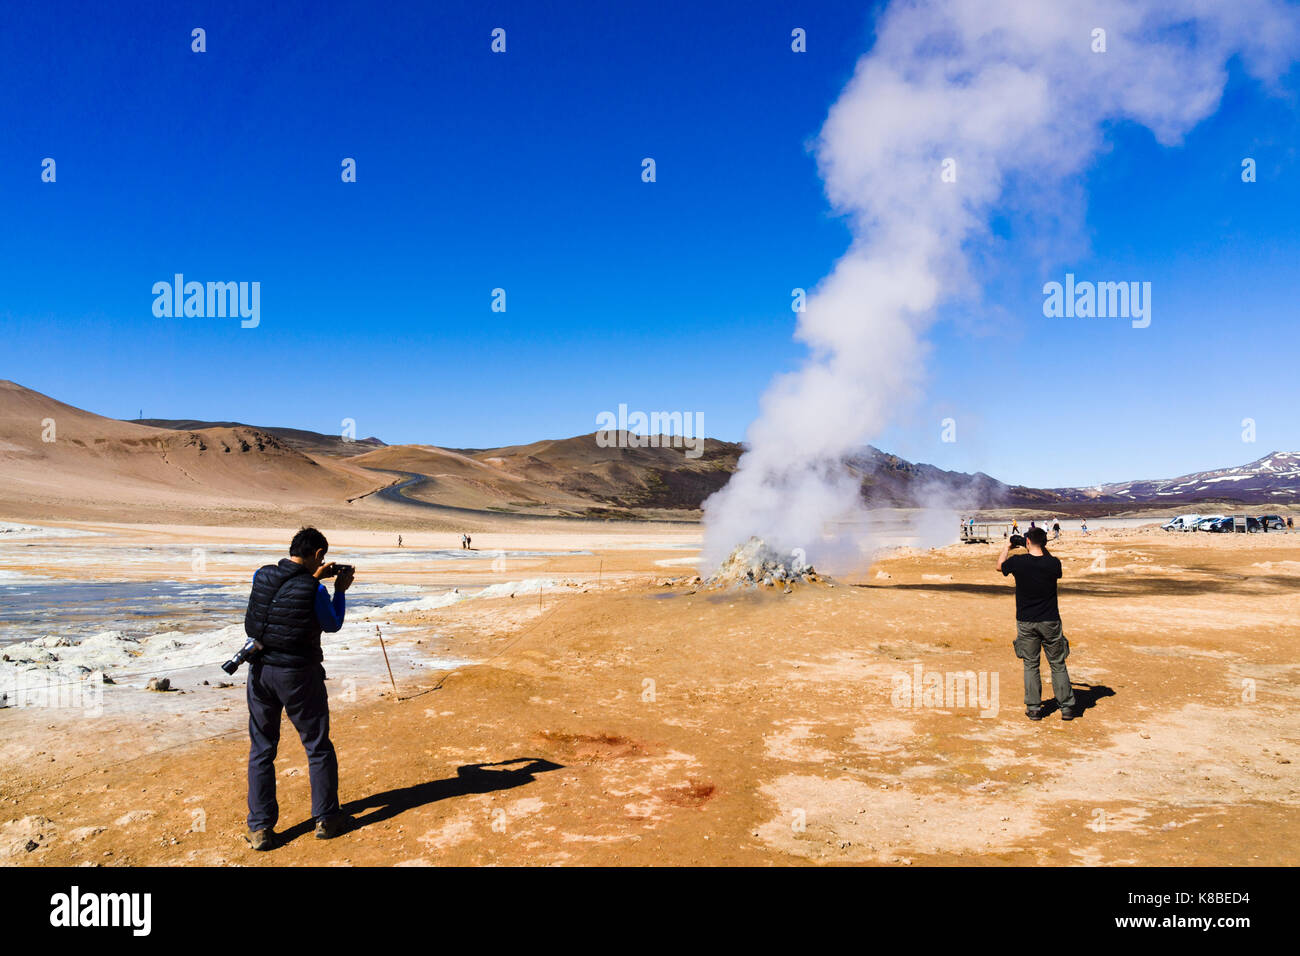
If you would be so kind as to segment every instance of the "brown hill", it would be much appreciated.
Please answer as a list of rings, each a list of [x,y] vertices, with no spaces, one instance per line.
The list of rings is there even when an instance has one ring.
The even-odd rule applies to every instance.
[[[370,449],[384,447],[384,442],[374,437],[349,441],[338,435],[329,435],[304,429],[270,426],[252,426],[238,422],[215,422],[195,420],[152,419],[134,419],[131,423],[173,430],[193,431],[217,428],[252,428],[281,439],[291,447],[308,455],[323,455],[351,457]]]
[[[419,476],[423,479],[402,489],[401,498],[448,507],[482,511],[513,511],[550,514],[575,513],[589,506],[590,502],[564,492],[556,487],[507,472],[459,452],[426,445],[388,446],[350,458],[348,463],[369,469],[410,477]]]
[[[601,447],[594,434],[499,448],[454,450],[422,445],[389,446],[350,458],[352,464],[423,479],[404,486],[399,495],[405,500],[473,510],[596,517],[681,517],[698,509],[704,498],[725,484],[741,451],[738,445],[708,441],[700,458],[692,458],[661,436],[655,440],[658,447]]]
[[[352,467],[324,463],[291,447],[286,441],[255,428],[240,425],[184,430],[164,429],[106,418],[65,404],[10,381],[0,381],[0,504],[9,513],[37,517],[47,510],[51,518],[67,512],[66,504],[75,502],[83,513],[112,514],[142,506],[158,508],[279,507],[286,503],[339,502],[377,483],[368,474]]]
[[[699,457],[691,457],[686,448],[674,446],[670,438],[656,435],[649,439],[620,432],[615,447],[601,447],[596,433],[564,439],[475,451],[472,458],[504,473],[599,503],[588,511],[652,509],[693,510],[728,481],[744,448],[739,444],[705,439]],[[647,447],[633,446],[633,442],[650,442]]]

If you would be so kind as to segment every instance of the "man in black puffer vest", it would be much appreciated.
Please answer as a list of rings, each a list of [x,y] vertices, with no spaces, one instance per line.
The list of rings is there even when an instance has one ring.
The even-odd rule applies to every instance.
[[[274,763],[280,738],[281,716],[283,710],[299,734],[307,754],[317,838],[329,839],[345,831],[351,821],[339,807],[337,758],[329,736],[329,717],[321,641],[322,632],[337,632],[343,625],[346,591],[353,581],[353,570],[324,563],[329,544],[321,532],[307,526],[293,537],[288,558],[262,568],[255,574],[245,621],[246,634],[262,643],[263,650],[250,659],[247,692],[251,744],[248,769],[248,842],[257,850],[271,849],[278,812]],[[333,600],[320,580],[337,575]]]

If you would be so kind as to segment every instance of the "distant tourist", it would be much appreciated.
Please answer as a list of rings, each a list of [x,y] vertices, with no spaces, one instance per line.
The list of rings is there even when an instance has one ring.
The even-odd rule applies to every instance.
[[[1057,598],[1057,580],[1062,577],[1061,561],[1046,550],[1047,537],[1045,529],[1033,528],[1022,538],[1007,542],[997,561],[997,568],[1004,576],[1013,575],[1015,580],[1017,635],[1013,645],[1016,655],[1023,661],[1026,714],[1031,720],[1041,720],[1044,714],[1040,668],[1040,654],[1045,654],[1049,664],[1053,689],[1063,720],[1071,720],[1078,716],[1076,702],[1065,661],[1069,654],[1068,641],[1063,633]],[[1023,543],[1029,553],[1009,556],[1010,549]]]
[[[1081,521],[1081,533],[1086,536],[1090,534],[1086,523],[1086,519]]]
[[[461,541],[461,545],[462,549],[468,549],[468,536],[462,532]]]
[[[1293,518],[1289,515],[1286,519],[1286,526],[1289,531],[1293,530]]]
[[[472,537],[467,534],[466,537],[466,548],[472,550]]]
[[[329,713],[321,644],[321,632],[335,633],[344,625],[345,593],[353,582],[353,569],[325,562],[329,542],[319,530],[307,526],[297,533],[290,544],[289,557],[259,569],[255,574],[245,619],[246,635],[259,642],[259,650],[249,658],[247,685],[250,745],[248,764],[248,841],[254,850],[270,850],[274,844],[278,811],[274,763],[280,739],[281,713],[286,713],[306,749],[316,838],[333,838],[349,828],[353,820],[341,811],[338,799],[338,767],[335,749],[329,737]],[[337,575],[332,601],[322,580]]]
[[[402,535],[399,534],[397,537],[397,545],[400,549],[403,545],[403,540]]]
[[[1019,528],[1017,519],[1013,518],[1011,529],[1011,534],[1015,535],[1019,534]]]
[[[1060,525],[1058,519],[1052,518],[1052,528],[1053,534],[1052,539],[1055,540],[1059,539],[1060,535]]]

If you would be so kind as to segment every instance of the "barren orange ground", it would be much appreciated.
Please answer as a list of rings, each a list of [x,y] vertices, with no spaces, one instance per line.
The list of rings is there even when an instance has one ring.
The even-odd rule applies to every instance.
[[[1208,536],[1116,531],[1058,544],[1065,571],[1061,601],[1074,684],[1091,704],[1080,721],[1031,723],[1022,716],[1020,665],[1010,650],[1014,610],[1009,584],[993,571],[993,546],[962,546],[890,557],[855,578],[793,592],[711,593],[657,582],[692,571],[654,564],[684,554],[667,548],[603,550],[596,533],[577,530],[595,554],[540,560],[527,573],[566,577],[578,584],[559,594],[465,604],[414,614],[399,642],[447,638],[464,657],[488,661],[447,675],[400,675],[402,701],[378,683],[332,705],[344,803],[363,825],[334,842],[311,836],[305,757],[287,722],[279,760],[284,846],[255,854],[242,841],[245,793],[242,686],[222,692],[206,716],[58,722],[47,711],[10,709],[0,714],[0,853],[8,864],[228,864],[255,865],[414,864],[1294,864],[1300,835],[1300,723],[1296,718],[1300,656],[1293,615],[1300,586],[1300,535]],[[972,708],[898,707],[891,699],[897,676],[922,670],[997,672],[999,714],[984,719]]]

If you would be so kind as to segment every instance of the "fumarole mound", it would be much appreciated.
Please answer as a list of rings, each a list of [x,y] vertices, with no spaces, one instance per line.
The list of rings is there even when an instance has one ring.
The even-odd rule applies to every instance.
[[[745,543],[736,547],[703,586],[710,588],[721,588],[741,586],[756,587],[775,587],[782,584],[787,593],[795,582],[816,582],[820,579],[814,568],[807,564],[801,551],[787,554],[776,551],[755,535]]]

